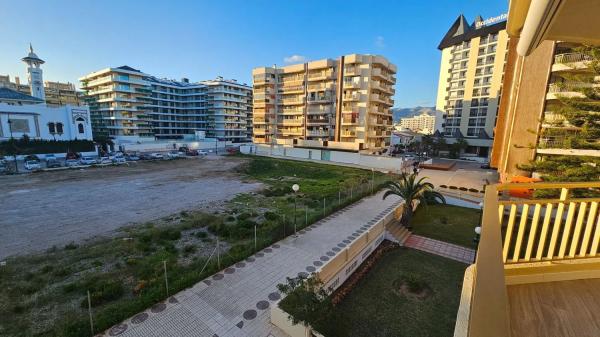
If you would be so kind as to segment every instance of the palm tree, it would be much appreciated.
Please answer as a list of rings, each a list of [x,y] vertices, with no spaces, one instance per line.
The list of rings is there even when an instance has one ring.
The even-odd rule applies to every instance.
[[[429,182],[424,182],[428,177],[424,177],[417,180],[417,175],[403,173],[397,182],[388,182],[386,187],[387,189],[383,196],[384,199],[391,195],[396,195],[404,199],[405,203],[401,220],[401,223],[408,228],[411,217],[412,219],[413,211],[414,201],[419,200],[422,204],[426,205],[429,203],[436,203],[440,202],[446,205],[446,201],[443,195],[436,191],[434,191],[434,186]]]

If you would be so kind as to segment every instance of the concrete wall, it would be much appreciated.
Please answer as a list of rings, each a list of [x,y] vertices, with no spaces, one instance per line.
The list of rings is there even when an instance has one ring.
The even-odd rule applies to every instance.
[[[410,166],[410,162],[404,160],[400,158],[382,156],[340,151],[334,151],[317,149],[297,148],[289,146],[277,145],[250,144],[240,146],[240,152],[247,154],[253,154],[265,156],[286,157],[300,159],[306,159],[318,161],[322,161],[352,165],[381,170],[399,171],[406,167]]]
[[[114,148],[118,149],[120,148],[124,151],[147,152],[157,152],[174,150],[184,146],[193,149],[205,150],[213,153],[218,148],[219,152],[224,151],[225,147],[233,146],[233,143],[229,141],[219,141],[217,142],[213,139],[205,139],[207,140],[195,141],[185,141],[177,142],[173,141],[169,142],[168,141],[158,142],[160,141],[152,142],[130,143],[125,142],[116,144]]]
[[[340,287],[371,254],[383,241],[385,237],[385,226],[392,221],[398,220],[401,213],[398,209],[402,208],[405,203],[401,203],[380,220],[373,226],[361,235],[348,246],[327,262],[315,272],[318,278],[322,281],[325,288],[333,291]],[[294,325],[289,318],[289,314],[282,310],[278,304],[271,307],[271,322],[292,337],[308,337],[312,334],[316,336],[321,336],[320,334],[301,324]]]

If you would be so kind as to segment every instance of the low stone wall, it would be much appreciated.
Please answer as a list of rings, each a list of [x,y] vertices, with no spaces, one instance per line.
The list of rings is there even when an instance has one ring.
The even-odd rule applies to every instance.
[[[320,279],[323,283],[325,288],[334,291],[338,289],[379,246],[384,241],[385,235],[385,226],[392,221],[397,221],[404,203],[401,203],[387,212],[369,228],[364,230],[355,240],[317,270],[314,275]],[[301,324],[294,325],[289,318],[289,314],[281,309],[278,304],[271,306],[271,323],[275,325],[292,337],[301,337],[322,336],[309,328]]]

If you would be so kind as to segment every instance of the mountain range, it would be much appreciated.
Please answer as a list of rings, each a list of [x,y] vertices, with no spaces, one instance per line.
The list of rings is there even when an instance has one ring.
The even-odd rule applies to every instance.
[[[435,115],[435,107],[423,107],[417,106],[419,107],[407,108],[393,108],[391,109],[393,117],[393,122],[397,122],[402,118],[407,118],[415,116],[420,114],[424,112],[428,112],[430,114]]]

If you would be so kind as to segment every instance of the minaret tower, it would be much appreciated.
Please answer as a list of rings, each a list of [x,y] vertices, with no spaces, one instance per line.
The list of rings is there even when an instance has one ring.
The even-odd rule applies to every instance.
[[[37,56],[34,52],[31,43],[30,45],[30,51],[28,55],[21,60],[27,64],[28,81],[30,86],[31,96],[39,98],[45,101],[45,95],[43,82],[42,69],[39,67],[46,62]]]

